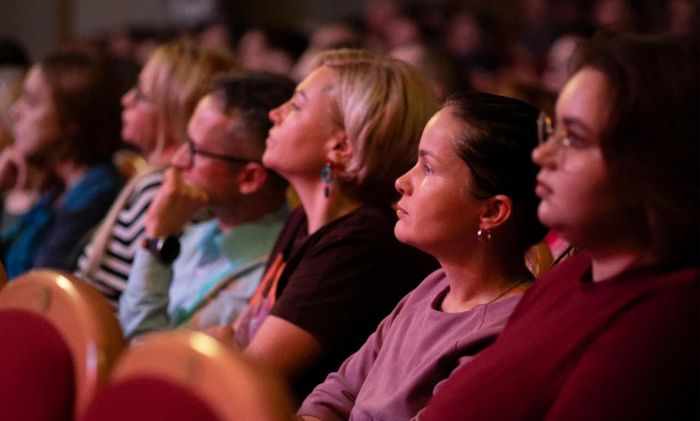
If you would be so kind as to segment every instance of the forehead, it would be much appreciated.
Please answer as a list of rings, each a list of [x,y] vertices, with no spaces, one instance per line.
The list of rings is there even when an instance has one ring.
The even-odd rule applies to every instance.
[[[44,92],[49,93],[50,86],[48,84],[40,67],[34,65],[29,72],[26,79],[25,85],[25,89],[31,90],[35,93]]]
[[[454,117],[449,109],[442,109],[430,119],[425,128],[420,143],[420,148],[430,152],[438,158],[445,160],[459,159],[454,147],[454,143],[456,138],[464,128],[462,123],[458,118]]]
[[[297,86],[297,91],[303,91],[308,97],[315,96],[324,91],[337,79],[337,72],[328,66],[322,66],[316,69]]]
[[[216,132],[220,133],[230,128],[229,125],[234,123],[237,119],[233,116],[229,116],[223,113],[222,105],[213,95],[209,94],[202,98],[197,105],[188,125],[188,131],[195,142],[201,142],[205,140],[201,137],[212,138],[209,135]]]
[[[604,73],[599,70],[591,68],[584,68],[576,73],[566,84],[560,95],[556,105],[556,113],[559,120],[567,118],[575,118],[594,130],[601,131],[609,115],[612,98],[607,79]]]

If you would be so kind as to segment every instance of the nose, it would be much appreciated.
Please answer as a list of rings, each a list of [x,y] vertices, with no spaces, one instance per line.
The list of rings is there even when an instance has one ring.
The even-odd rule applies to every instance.
[[[537,165],[543,168],[547,167],[551,168],[556,166],[557,162],[556,157],[556,148],[555,144],[556,142],[552,140],[546,142],[538,145],[532,152],[531,157],[533,162]]]
[[[412,190],[410,180],[410,176],[411,170],[405,174],[397,179],[395,183],[395,187],[398,192],[403,196],[409,196],[412,194]]]
[[[133,104],[133,100],[135,95],[135,88],[132,88],[124,94],[121,99],[121,105],[125,108]]]
[[[271,110],[268,115],[273,125],[278,125],[280,124],[282,120],[283,110],[287,103],[286,103],[276,108]]]
[[[191,168],[191,160],[188,143],[185,143],[180,146],[174,154],[171,159],[171,166],[181,169],[186,169]]]
[[[11,106],[10,113],[12,120],[16,123],[19,119],[21,115],[21,109],[20,111],[21,103],[20,105],[21,98],[20,98]]]

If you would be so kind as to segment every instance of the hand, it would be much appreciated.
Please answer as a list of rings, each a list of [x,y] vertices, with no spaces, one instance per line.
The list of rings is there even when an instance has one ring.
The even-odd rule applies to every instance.
[[[206,328],[202,332],[218,340],[227,346],[231,347],[235,347],[235,332],[233,328],[229,325],[224,325],[222,326],[217,326]]]
[[[146,234],[150,237],[159,237],[176,236],[182,233],[183,228],[208,201],[208,195],[201,189],[195,186],[188,185],[183,182],[179,170],[175,168],[170,168],[165,171],[164,181],[157,193],[147,212],[145,227]]]
[[[28,165],[25,157],[20,151],[13,147],[10,147],[3,150],[0,154],[0,192],[4,192],[16,187],[20,189],[24,189],[27,187],[28,175]]]

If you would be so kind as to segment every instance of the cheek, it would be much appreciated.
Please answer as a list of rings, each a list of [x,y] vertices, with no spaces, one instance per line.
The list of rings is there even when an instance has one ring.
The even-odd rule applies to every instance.
[[[28,155],[37,153],[56,142],[60,137],[60,129],[58,121],[54,114],[47,112],[39,112],[33,111],[25,114],[24,118],[21,119],[16,126],[16,137],[15,141],[18,148],[23,152]]]

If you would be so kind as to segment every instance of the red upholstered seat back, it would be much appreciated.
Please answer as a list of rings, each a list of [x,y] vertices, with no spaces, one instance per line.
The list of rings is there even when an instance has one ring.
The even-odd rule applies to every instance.
[[[164,379],[148,377],[136,377],[110,385],[97,394],[82,420],[87,421],[120,421],[124,420],[137,421],[173,421],[178,420],[221,421],[209,408],[206,404],[191,392],[183,387]]]
[[[38,421],[62,421],[71,419],[74,399],[74,370],[71,352],[58,331],[49,321],[34,312],[14,309],[0,310],[0,419],[7,420]]]

